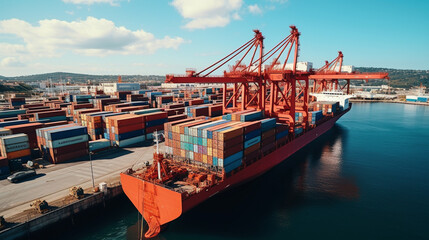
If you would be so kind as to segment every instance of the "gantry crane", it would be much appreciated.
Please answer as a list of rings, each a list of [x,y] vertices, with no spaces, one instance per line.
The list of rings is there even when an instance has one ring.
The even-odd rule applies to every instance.
[[[254,30],[255,36],[250,40],[234,51],[212,65],[197,73],[195,70],[187,70],[185,75],[166,75],[166,82],[175,83],[223,83],[223,112],[228,113],[248,109],[262,110],[266,116],[277,118],[281,122],[289,123],[290,132],[294,132],[296,112],[301,112],[303,116],[302,126],[304,130],[308,127],[309,92],[310,80],[314,80],[313,91],[319,91],[328,90],[328,86],[332,87],[335,82],[338,87],[338,80],[343,79],[347,81],[347,89],[348,93],[350,80],[387,79],[388,73],[347,73],[341,72],[343,54],[339,51],[339,56],[331,62],[326,62],[325,66],[315,72],[311,67],[304,70],[297,70],[299,51],[299,39],[300,33],[295,26],[290,26],[291,30],[290,34],[269,51],[264,54],[263,35],[259,30]],[[211,76],[212,73],[240,55],[238,59],[228,70],[223,72],[223,76]],[[233,85],[232,90],[228,92],[228,84]],[[264,65],[268,60],[272,60],[270,64]],[[249,58],[248,64],[244,63]]]

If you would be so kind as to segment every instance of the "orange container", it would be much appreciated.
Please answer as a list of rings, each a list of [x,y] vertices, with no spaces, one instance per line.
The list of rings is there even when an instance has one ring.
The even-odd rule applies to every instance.
[[[30,149],[24,149],[22,150],[17,151],[13,152],[10,152],[6,154],[8,159],[14,159],[26,156],[29,156],[31,154]]]
[[[241,127],[233,127],[233,128],[226,130],[223,131],[218,133],[217,136],[217,140],[219,141],[223,141],[231,139],[238,136],[243,135],[243,128]]]

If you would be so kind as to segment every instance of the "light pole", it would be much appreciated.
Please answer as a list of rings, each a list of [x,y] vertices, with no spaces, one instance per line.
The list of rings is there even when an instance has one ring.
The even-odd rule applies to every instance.
[[[89,158],[91,171],[92,183],[94,189],[95,187],[94,177],[93,173],[92,160],[91,158],[92,152],[89,151]]]

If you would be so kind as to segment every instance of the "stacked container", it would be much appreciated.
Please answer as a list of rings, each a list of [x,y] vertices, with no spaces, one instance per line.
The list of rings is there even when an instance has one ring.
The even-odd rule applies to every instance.
[[[323,117],[323,112],[321,111],[312,111],[308,113],[310,114],[309,115],[308,119],[309,123],[313,125],[318,123]]]
[[[127,95],[132,93],[130,92],[132,91],[117,91],[116,93],[115,91],[115,95],[118,99],[122,100],[126,100],[127,99]]]
[[[21,114],[25,114],[26,112],[26,110],[18,109],[20,110],[8,110],[0,111],[0,119],[10,118],[12,117],[16,117]]]
[[[260,120],[261,126],[261,152],[265,155],[273,151],[276,147],[275,138],[276,140],[276,119],[274,118],[268,118],[266,119]]]
[[[9,167],[11,171],[15,171],[21,169],[22,165],[28,161],[31,160],[31,156],[30,145],[28,140],[28,136],[25,134],[12,134],[14,135],[4,136],[0,138],[0,146],[2,158],[3,157],[7,158],[8,160]]]
[[[41,129],[41,145],[44,145],[43,149],[44,157],[48,159],[51,163],[59,163],[84,156],[88,155],[89,151],[87,128],[82,126],[66,126],[60,126],[49,129]]]
[[[64,110],[55,110],[57,111],[52,111],[40,112],[34,113],[34,119],[35,121],[39,121],[41,120],[50,122],[61,121],[67,120],[66,113],[66,111]]]
[[[95,113],[90,113],[83,115],[84,121],[88,129],[88,134],[92,140],[96,140],[102,138],[103,134],[104,134],[104,130],[102,118],[104,116],[111,113],[112,112],[99,112]]]
[[[122,115],[114,116],[107,117],[107,121],[106,130],[110,140],[112,144],[119,147],[123,147],[145,141],[146,137],[145,136],[145,119],[143,115],[126,114]]]
[[[0,176],[10,175],[9,160],[5,157],[0,156]]]
[[[209,106],[209,113],[208,113],[210,117],[214,117],[221,116],[223,112],[223,106],[221,105],[213,105]]]
[[[140,101],[148,101],[148,98],[143,95],[145,94],[127,94],[126,98],[127,102]]]
[[[339,102],[331,102],[326,101],[322,102],[316,102],[312,104],[313,110],[314,111],[322,111],[323,115],[331,115],[336,113],[339,109]]]
[[[186,113],[188,117],[194,117],[205,116],[209,116],[209,107],[207,106],[192,106],[190,107],[186,107],[185,110],[185,115]]]
[[[44,127],[44,123],[25,123],[27,124],[23,124],[10,126],[3,127],[6,129],[8,129],[14,134],[25,133],[28,138],[29,145],[30,149],[33,149],[38,147],[37,143],[37,139],[36,130]]]
[[[75,95],[71,96],[73,97],[73,102],[78,103],[89,103],[89,100],[93,97],[90,95]]]
[[[14,97],[16,98],[11,98],[10,97],[9,102],[11,106],[16,108],[20,107],[20,106],[25,104],[26,102],[24,97]]]

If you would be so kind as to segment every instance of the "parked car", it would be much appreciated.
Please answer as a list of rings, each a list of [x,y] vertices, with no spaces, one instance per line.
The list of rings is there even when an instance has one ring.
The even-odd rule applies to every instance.
[[[36,171],[33,169],[29,169],[31,170],[28,170],[17,172],[11,175],[7,178],[11,183],[15,183],[29,177],[34,176],[36,175]]]

